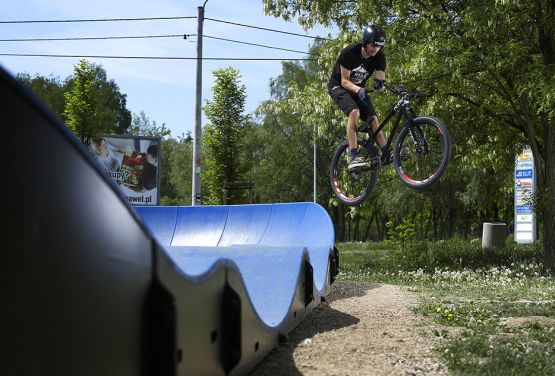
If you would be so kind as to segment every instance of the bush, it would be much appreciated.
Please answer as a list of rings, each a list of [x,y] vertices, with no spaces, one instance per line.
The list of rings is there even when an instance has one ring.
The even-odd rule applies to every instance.
[[[542,262],[542,250],[540,242],[529,245],[508,243],[504,249],[496,248],[482,249],[480,241],[470,241],[457,238],[448,240],[431,242],[421,241],[407,241],[391,243],[357,243],[355,247],[353,243],[338,244],[342,270],[373,272],[385,272],[414,271],[421,269],[425,272],[440,268],[456,270],[480,268],[492,266],[508,266],[512,263],[523,262]]]

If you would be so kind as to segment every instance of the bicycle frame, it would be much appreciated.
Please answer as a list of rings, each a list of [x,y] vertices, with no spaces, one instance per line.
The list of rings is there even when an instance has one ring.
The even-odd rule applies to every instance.
[[[416,118],[417,116],[416,112],[410,107],[410,102],[405,92],[394,106],[392,106],[386,118],[384,119],[376,130],[372,131],[370,122],[371,118],[366,120],[362,130],[372,136],[365,141],[365,145],[372,141],[374,142],[378,133],[383,129],[394,116],[396,114],[398,114],[393,124],[393,128],[385,146],[386,150],[390,150],[391,144],[393,141],[402,118],[403,118],[413,141],[419,153],[426,153],[428,150],[428,146],[425,137],[424,138],[422,132],[419,128],[420,138],[415,133],[415,128],[413,125],[412,119]],[[424,145],[423,151],[419,144],[419,139],[423,141]],[[398,94],[397,92],[389,88],[387,88],[391,91]]]

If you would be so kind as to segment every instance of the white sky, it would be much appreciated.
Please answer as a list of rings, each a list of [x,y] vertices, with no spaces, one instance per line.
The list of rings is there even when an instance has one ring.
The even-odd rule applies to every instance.
[[[127,108],[137,115],[141,110],[160,125],[164,122],[175,137],[194,129],[196,66],[196,60],[171,61],[167,60],[103,59],[91,58],[87,60],[103,65],[109,79],[114,79],[122,93],[127,94]],[[204,0],[191,1],[105,0],[88,1],[72,0],[9,0],[3,2],[0,21],[158,17],[197,16],[197,7],[203,4]],[[191,37],[191,41],[178,38],[134,39],[86,41],[0,42],[0,53],[94,55],[165,56],[196,57],[196,37]],[[126,36],[176,34],[196,34],[198,21],[194,19],[159,21],[18,24],[0,24],[0,39]],[[203,103],[211,98],[212,70],[232,66],[241,71],[241,81],[247,88],[246,113],[252,113],[259,103],[270,98],[269,81],[281,73],[281,61],[213,61],[205,60],[203,64]],[[204,17],[308,35],[325,36],[337,34],[333,30],[320,27],[305,31],[295,22],[289,22],[263,15],[262,1],[246,0],[208,0]],[[242,27],[206,20],[203,27],[205,35],[307,52],[312,39]],[[0,56],[0,65],[13,74],[23,72],[57,76],[62,80],[72,73],[73,66],[80,58],[17,57]],[[284,58],[305,58],[303,54],[257,47],[205,38],[203,42],[203,57]]]

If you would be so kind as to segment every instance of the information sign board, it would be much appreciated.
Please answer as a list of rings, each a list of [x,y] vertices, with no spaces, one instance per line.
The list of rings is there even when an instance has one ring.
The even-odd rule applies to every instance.
[[[515,223],[514,233],[515,241],[519,243],[531,243],[535,241],[536,235],[536,220],[534,210],[532,204],[532,198],[536,188],[535,175],[534,160],[532,152],[529,146],[525,146],[521,154],[517,156],[515,163],[514,178],[514,191]]]

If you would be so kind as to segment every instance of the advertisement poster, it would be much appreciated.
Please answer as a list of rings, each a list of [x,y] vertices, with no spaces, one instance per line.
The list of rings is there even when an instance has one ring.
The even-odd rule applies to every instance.
[[[104,168],[108,176],[112,178],[118,185],[131,205],[159,205],[159,187],[160,183],[158,163],[160,151],[160,139],[151,137],[108,135],[102,135],[92,139],[89,147],[93,154]]]
[[[535,172],[533,155],[529,146],[525,146],[521,154],[517,156],[515,163],[514,181],[515,223],[515,241],[519,243],[531,243],[535,241],[536,235],[536,222],[534,210],[531,204],[533,195],[535,192]]]

